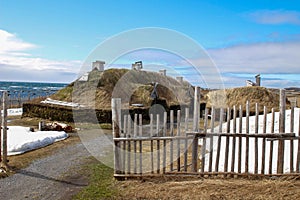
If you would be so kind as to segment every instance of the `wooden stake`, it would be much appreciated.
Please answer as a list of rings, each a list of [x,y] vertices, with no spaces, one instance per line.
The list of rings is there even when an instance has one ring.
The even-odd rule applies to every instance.
[[[285,133],[285,118],[286,102],[286,98],[285,91],[286,90],[282,89],[280,91],[280,104],[279,121],[279,132],[281,133]],[[284,140],[279,140],[278,143],[278,152],[277,169],[277,174],[281,174],[283,173],[284,159]]]

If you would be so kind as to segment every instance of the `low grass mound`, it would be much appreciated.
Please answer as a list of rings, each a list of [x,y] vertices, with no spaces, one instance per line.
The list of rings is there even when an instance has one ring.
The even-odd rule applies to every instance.
[[[273,107],[277,112],[279,109],[279,104],[280,98],[278,93],[263,87],[241,87],[237,88],[222,90],[212,91],[207,94],[207,107],[211,108],[213,106],[217,108],[224,108],[242,105],[244,113],[246,109],[245,106],[248,100],[250,104],[250,112],[253,113],[255,112],[255,104],[258,103],[260,112],[262,112],[265,105],[269,113]],[[287,108],[289,108],[290,104],[287,100]]]

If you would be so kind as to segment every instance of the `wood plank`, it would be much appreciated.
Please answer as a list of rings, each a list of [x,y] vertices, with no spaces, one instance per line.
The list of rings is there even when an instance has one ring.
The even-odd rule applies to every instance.
[[[213,153],[213,136],[210,134],[208,134],[209,138],[209,162],[208,171],[211,172],[212,170]],[[215,119],[215,109],[216,108],[212,107],[211,114],[211,127],[210,129],[211,133],[214,133]]]
[[[143,165],[142,150],[142,140],[140,140],[139,143],[139,173],[142,174],[143,172],[142,167],[143,169]],[[142,126],[143,128],[142,121],[142,114],[139,114],[139,137],[142,137]]]
[[[294,171],[294,140],[290,140],[290,173],[293,173]],[[290,132],[294,132],[294,109],[295,111],[294,106],[293,104],[291,107],[290,123]]]
[[[127,174],[130,174],[131,172],[131,143],[129,140],[127,143],[128,147],[127,148]],[[128,127],[127,135],[127,139],[131,137],[131,117],[132,116],[128,115],[128,124],[127,129]]]
[[[273,154],[274,142],[272,141],[270,141],[270,145],[269,158],[269,174],[272,174],[273,158]],[[271,125],[271,133],[274,133],[275,131],[275,112],[274,108],[272,108],[272,112]]]
[[[238,173],[241,173],[242,161],[242,138],[243,137],[239,136],[238,149]],[[239,133],[242,133],[243,121],[242,123],[243,118],[243,114],[242,105],[240,105],[239,108]]]
[[[134,155],[134,162],[133,164],[134,174],[137,174],[137,140],[135,140],[133,141]],[[138,118],[138,114],[135,114],[134,117],[134,138],[137,138],[137,128]]]
[[[196,86],[195,88],[194,103],[194,107],[193,124],[193,131],[198,131],[199,129],[199,120],[200,102],[200,87]],[[198,137],[194,137],[192,144],[192,171],[195,172],[198,170]]]
[[[231,162],[231,172],[234,172],[235,170],[235,160],[236,144],[236,137],[233,137],[232,140],[232,147]],[[236,106],[233,106],[233,134],[236,134],[236,129],[237,113]]]
[[[224,172],[228,172],[228,165],[229,149],[230,140],[229,136],[226,136],[225,151],[224,169]],[[231,113],[231,109],[229,108],[227,108],[227,133],[231,132],[230,131],[230,127]]]
[[[261,164],[262,162],[261,167],[261,174],[265,174],[265,162],[266,146],[266,138],[263,138],[262,141],[262,159]],[[268,107],[264,106],[263,124],[263,133],[266,133],[267,123],[267,108]]]
[[[298,149],[297,153],[296,168],[296,172],[299,173],[300,171],[299,167],[300,169],[300,139],[298,139]],[[300,135],[300,117],[299,115],[298,130],[298,138]],[[300,116],[300,113],[299,114]]]
[[[174,111],[172,110],[170,110],[170,135],[171,137],[174,136]],[[174,146],[173,140],[170,140],[170,171],[173,171],[173,150],[174,152],[173,148],[173,144]]]
[[[1,164],[4,168],[7,167],[7,107],[6,109],[7,103],[7,99],[8,95],[7,91],[3,91],[3,105],[2,110],[3,108],[2,125],[3,129],[2,142],[2,158]],[[112,98],[111,104],[112,112],[112,120],[113,134],[114,138],[119,138],[120,136],[120,118],[121,108],[121,99],[119,98]],[[121,151],[121,143],[118,141],[114,141],[114,174],[118,174],[122,173],[122,168]]]
[[[221,143],[222,137],[220,136],[218,137],[217,146],[217,151],[215,163],[215,171],[218,172],[219,170],[219,163],[220,157]],[[224,113],[224,109],[222,108],[221,107],[220,112],[219,128],[219,133],[222,133],[222,129]]]
[[[188,124],[189,122],[189,108],[185,108],[185,128],[184,126],[185,133],[188,132],[189,128]]]
[[[153,150],[154,152],[153,144],[153,140],[151,140],[150,143],[150,152],[151,172],[153,175],[154,171],[154,159]],[[153,115],[151,112],[150,117],[150,137],[153,137]]]
[[[165,140],[163,140],[163,174],[166,173],[166,164],[167,154],[166,150],[167,152],[166,147],[167,141]],[[163,136],[166,137],[167,129],[167,112],[164,112],[163,127]]]
[[[284,133],[285,131],[285,118],[286,102],[286,98],[285,91],[284,89],[280,89],[280,104],[279,121],[279,131],[280,133]],[[283,173],[284,159],[284,142],[283,140],[279,140],[278,143],[278,152],[277,169],[277,174],[281,174]]]
[[[246,150],[245,155],[246,153],[245,158],[245,173],[248,173],[249,171],[249,138],[246,138],[246,143],[245,152]],[[250,122],[249,124],[250,112],[250,104],[248,100],[246,103],[246,134],[249,134],[249,128],[250,126],[249,127]]]
[[[160,171],[160,140],[157,140],[157,172],[159,175]],[[160,124],[160,116],[158,113],[156,118],[157,118],[156,132],[157,136],[159,136]]]
[[[188,156],[188,140],[186,137],[184,140],[184,171],[187,172],[187,168]],[[188,131],[189,114],[189,108],[185,108],[185,125],[184,129],[185,131],[184,135],[186,136],[186,134]]]
[[[206,146],[206,137],[205,137],[203,138],[202,139],[201,154],[201,172],[204,172],[205,170],[205,162]],[[204,132],[207,132],[208,124],[208,110],[206,107],[205,111],[204,122]]]
[[[181,152],[181,148],[180,146],[181,142],[179,138],[177,141],[177,171],[180,171],[181,167],[181,159],[180,161],[181,154],[180,156]],[[177,136],[180,136],[181,134],[181,111],[179,110],[177,110]]]
[[[255,155],[254,170],[254,174],[258,174],[258,138],[255,138]],[[257,102],[255,105],[255,133],[258,134],[259,120],[259,107]]]

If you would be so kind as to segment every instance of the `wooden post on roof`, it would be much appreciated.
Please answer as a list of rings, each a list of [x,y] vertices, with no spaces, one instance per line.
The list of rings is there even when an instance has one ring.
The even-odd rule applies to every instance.
[[[195,88],[194,103],[194,107],[193,124],[193,130],[194,132],[198,132],[199,130],[199,121],[200,115],[199,117],[200,107],[200,87],[196,86]],[[197,172],[197,168],[198,168],[197,164],[198,160],[198,138],[195,134],[193,141],[192,150],[192,172]],[[202,159],[204,159],[203,157]]]
[[[2,118],[2,133],[1,137],[2,153],[1,167],[5,168],[6,170],[8,169],[7,160],[7,107],[8,93],[7,91],[3,91],[2,98],[3,98],[2,103],[3,103],[2,106],[3,113]]]
[[[280,91],[280,104],[279,121],[279,133],[285,133],[285,118],[286,102],[286,98],[285,91],[286,90],[282,89]],[[283,173],[284,159],[284,140],[279,140],[278,143],[278,151],[277,174],[281,174]]]
[[[121,99],[119,98],[112,98],[111,104],[112,112],[112,118],[113,136],[115,138],[119,138],[120,136],[120,126],[119,121],[120,123],[121,109]],[[122,173],[121,160],[121,154],[120,147],[121,149],[120,141],[115,141],[114,144],[114,173],[116,174],[120,174]]]

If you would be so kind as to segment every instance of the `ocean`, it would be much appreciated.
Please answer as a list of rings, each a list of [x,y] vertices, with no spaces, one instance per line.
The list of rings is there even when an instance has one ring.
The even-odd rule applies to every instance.
[[[16,82],[0,81],[0,96],[2,96],[2,91],[4,90],[8,91],[10,101],[16,103],[19,101],[23,102],[27,100],[39,97],[44,97],[49,96],[55,93],[59,90],[63,88],[69,84],[63,83],[50,83],[30,82]]]

